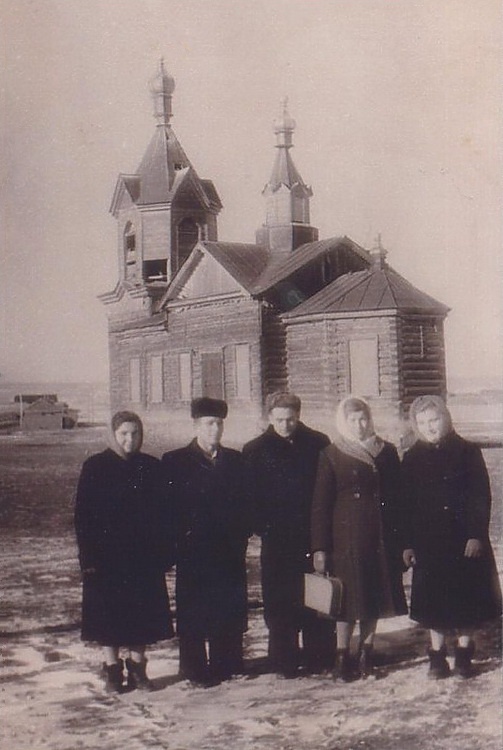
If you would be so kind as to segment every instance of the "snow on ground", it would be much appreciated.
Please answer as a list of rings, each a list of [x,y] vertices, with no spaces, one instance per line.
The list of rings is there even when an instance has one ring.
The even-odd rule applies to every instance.
[[[426,633],[403,616],[380,622],[376,646],[380,659],[377,677],[348,684],[333,681],[330,675],[301,677],[287,681],[265,671],[266,633],[260,606],[251,608],[249,629],[245,639],[249,674],[209,689],[195,688],[177,678],[178,656],[176,639],[158,644],[149,651],[149,671],[155,686],[154,693],[133,692],[109,696],[104,691],[100,672],[100,649],[81,643],[78,628],[79,584],[72,538],[42,539],[21,538],[4,542],[2,560],[2,620],[0,628],[0,745],[7,750],[144,750],[148,749],[189,750],[353,750],[454,750],[502,750],[501,735],[499,633],[496,626],[478,634],[477,677],[466,681],[453,677],[437,683],[427,680]],[[253,568],[258,548],[252,544],[250,563]],[[255,603],[256,583],[251,585],[252,599]],[[167,581],[172,591],[173,581],[171,574]]]
[[[159,645],[150,652],[149,670],[155,685],[154,693],[134,692],[111,696],[104,693],[98,670],[99,652],[81,643],[77,631],[63,634],[36,633],[23,636],[2,648],[0,733],[5,749],[96,750],[144,750],[148,748],[219,750],[313,749],[340,750],[367,748],[374,750],[414,750],[423,746],[433,750],[502,750],[499,702],[500,674],[494,659],[478,660],[479,675],[468,682],[455,677],[433,683],[426,678],[426,660],[423,655],[382,670],[382,677],[346,684],[333,681],[330,676],[308,676],[286,681],[267,673],[238,678],[210,689],[194,688],[177,679],[177,650],[175,641]],[[253,643],[247,656],[254,658]]]
[[[0,465],[0,749],[11,750],[424,750],[502,750],[501,671],[501,634],[497,623],[477,633],[476,677],[463,681],[456,677],[434,683],[427,679],[427,633],[404,617],[380,622],[376,643],[379,662],[377,677],[348,684],[333,681],[330,676],[306,676],[287,681],[265,671],[267,635],[260,606],[257,539],[251,542],[249,554],[250,623],[245,639],[248,674],[210,689],[193,688],[177,678],[178,658],[176,639],[158,644],[149,651],[149,670],[155,685],[154,693],[133,692],[112,696],[105,694],[100,676],[100,650],[81,643],[79,633],[80,581],[71,526],[73,487],[84,456],[97,448],[88,436],[75,433],[70,440],[65,436],[26,439],[22,445],[3,440]],[[485,451],[494,491],[492,534],[500,575],[503,569],[502,527],[502,452],[500,448]],[[173,574],[168,575],[168,585],[173,591]]]

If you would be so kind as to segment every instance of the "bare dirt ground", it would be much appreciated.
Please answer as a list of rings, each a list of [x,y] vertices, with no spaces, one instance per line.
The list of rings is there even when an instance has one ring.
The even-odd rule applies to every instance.
[[[85,429],[50,435],[0,437],[0,745],[7,750],[79,750],[143,750],[153,748],[172,750],[249,750],[420,750],[502,750],[500,628],[495,624],[477,634],[476,677],[464,681],[454,677],[434,684],[426,679],[427,634],[404,617],[380,622],[376,645],[380,661],[377,677],[348,684],[334,683],[329,676],[308,676],[286,681],[265,672],[266,634],[262,617],[258,579],[258,541],[253,539],[249,551],[250,627],[245,639],[249,674],[210,689],[193,688],[177,678],[177,640],[157,644],[149,651],[149,670],[157,688],[151,693],[132,692],[117,696],[105,695],[99,673],[100,651],[79,641],[80,582],[72,530],[73,492],[82,459],[102,446],[103,432]],[[502,524],[502,448],[485,449],[494,493],[492,532],[500,573],[503,569],[500,543]],[[171,573],[167,580],[172,591],[173,578]]]

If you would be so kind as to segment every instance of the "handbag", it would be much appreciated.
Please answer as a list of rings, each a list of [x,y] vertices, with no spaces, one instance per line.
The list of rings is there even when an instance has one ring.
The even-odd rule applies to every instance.
[[[340,578],[314,573],[304,573],[304,604],[307,608],[315,610],[320,614],[330,618],[337,618],[341,611],[343,592],[343,584]]]

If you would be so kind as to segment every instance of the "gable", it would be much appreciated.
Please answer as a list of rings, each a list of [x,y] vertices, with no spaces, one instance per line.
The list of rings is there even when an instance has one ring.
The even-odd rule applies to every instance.
[[[208,209],[208,199],[204,191],[201,186],[195,178],[192,170],[186,169],[175,174],[175,178],[172,190],[174,207],[184,209],[191,209],[198,208],[204,210]]]
[[[245,292],[243,288],[219,262],[209,254],[205,252],[199,252],[195,262],[192,266],[191,270],[180,283],[174,294],[171,298],[180,299],[195,299],[208,296],[240,292]]]
[[[135,204],[139,191],[139,181],[136,175],[119,175],[114,192],[109,210],[112,215],[116,217],[121,210],[128,209]]]

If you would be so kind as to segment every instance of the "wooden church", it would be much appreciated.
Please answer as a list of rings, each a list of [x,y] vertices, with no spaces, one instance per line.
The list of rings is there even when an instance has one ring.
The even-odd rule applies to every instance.
[[[317,229],[310,224],[311,189],[303,180],[290,157],[295,123],[284,106],[274,125],[276,152],[271,175],[264,189],[265,221],[256,234],[256,244],[218,241],[217,218],[222,205],[212,181],[200,178],[177,138],[171,124],[174,81],[162,65],[151,85],[157,127],[135,174],[119,174],[110,210],[117,222],[119,280],[114,290],[99,297],[108,308],[111,409],[130,408],[140,413],[150,429],[176,434],[188,423],[189,400],[202,394],[225,399],[229,405],[228,423],[236,427],[242,440],[257,432],[267,394],[278,389],[289,389],[301,396],[305,421],[329,430],[337,402],[351,392],[368,398],[379,425],[390,425],[401,418],[414,397],[423,393],[446,394],[443,322],[449,309],[415,287],[388,265],[380,242],[369,252],[345,236],[319,240]]]

